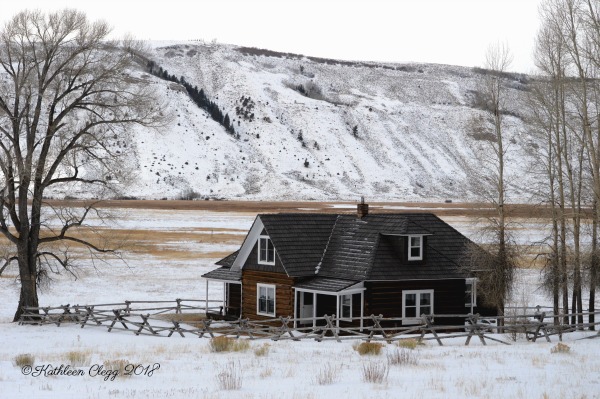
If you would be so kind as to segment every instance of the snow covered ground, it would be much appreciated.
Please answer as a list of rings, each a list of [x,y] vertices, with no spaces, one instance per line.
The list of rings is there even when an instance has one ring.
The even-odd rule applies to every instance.
[[[115,331],[108,333],[105,328],[79,327],[73,325],[32,327],[10,323],[18,295],[13,269],[7,278],[0,278],[0,398],[257,398],[399,398],[600,398],[600,339],[577,340],[592,333],[571,334],[564,338],[570,353],[550,353],[559,340],[552,336],[553,343],[520,341],[509,346],[489,341],[487,347],[474,340],[465,348],[463,339],[448,340],[442,348],[432,341],[409,352],[416,364],[390,365],[387,379],[380,384],[363,381],[363,369],[374,364],[387,365],[387,354],[392,355],[399,347],[386,343],[380,356],[360,356],[353,348],[353,342],[290,342],[251,341],[249,350],[239,352],[211,353],[208,340],[191,336],[163,338],[135,335],[129,332]],[[39,297],[43,305],[119,302],[125,300],[173,300],[177,298],[204,298],[204,286],[199,276],[213,267],[215,259],[205,258],[166,261],[164,257],[129,253],[126,264],[115,261],[95,269],[88,263],[79,269],[77,281],[66,275],[59,276]],[[193,231],[225,228],[241,241],[244,234],[233,234],[249,227],[253,219],[252,215],[198,211],[129,210],[120,228],[177,231]],[[543,292],[537,289],[538,270],[521,270],[515,293],[515,304],[544,305],[549,302]],[[194,253],[235,251],[237,245],[192,241],[178,243]],[[131,377],[97,375],[119,361],[140,366]],[[218,376],[233,370],[239,372],[241,384],[240,390],[224,390],[219,385]],[[30,353],[35,357],[32,373],[14,364],[18,355]],[[42,371],[62,366],[80,371],[83,375],[45,375]],[[210,297],[220,298],[220,287],[211,284]],[[332,383],[320,385],[319,380],[329,370]],[[268,345],[268,353],[262,356],[255,354],[264,345]],[[496,335],[500,339],[510,342],[510,336]],[[80,364],[74,361],[75,356],[81,358]]]

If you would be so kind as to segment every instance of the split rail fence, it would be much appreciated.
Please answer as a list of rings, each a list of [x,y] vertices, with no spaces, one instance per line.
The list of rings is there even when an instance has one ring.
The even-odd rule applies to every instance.
[[[317,341],[359,339],[366,341],[396,341],[408,338],[415,338],[419,340],[434,340],[441,346],[444,340],[464,337],[466,346],[476,337],[485,346],[487,339],[509,345],[511,340],[524,339],[533,341],[543,337],[549,343],[553,335],[562,340],[562,335],[573,331],[594,330],[600,323],[593,321],[599,319],[600,311],[555,315],[550,312],[541,311],[540,307],[507,309],[507,316],[490,318],[472,314],[452,315],[422,315],[418,325],[400,326],[403,318],[388,318],[378,315],[352,319],[356,324],[362,320],[363,327],[347,326],[346,319],[338,320],[335,314],[314,318],[302,318],[280,317],[258,321],[241,318],[229,321],[208,318],[203,315],[218,314],[222,309],[207,306],[211,301],[178,299],[174,301],[126,301],[122,303],[87,305],[65,305],[54,307],[25,307],[19,324],[53,324],[60,326],[66,323],[107,328],[109,333],[114,330],[132,332],[136,335],[145,335],[169,337],[173,335],[205,337],[227,336],[237,338],[283,340],[313,339]],[[566,320],[588,320],[572,324],[563,323]],[[584,337],[588,339],[600,337],[600,332]],[[456,320],[464,320],[464,324],[456,324]]]

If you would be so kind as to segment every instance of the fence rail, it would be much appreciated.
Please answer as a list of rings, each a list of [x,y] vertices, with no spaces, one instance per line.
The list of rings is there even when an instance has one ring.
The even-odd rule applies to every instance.
[[[206,318],[206,314],[217,314],[223,310],[220,306],[205,306],[219,301],[184,299],[173,301],[127,301],[120,303],[85,305],[64,305],[52,307],[26,307],[18,324],[53,324],[76,323],[82,327],[91,326],[107,328],[108,332],[115,330],[132,332],[136,335],[171,336],[176,333],[182,337],[189,335],[200,337],[230,336],[235,338],[246,337],[250,339],[292,340],[313,339],[318,341],[356,339],[368,341],[395,341],[411,337],[422,340],[434,340],[441,346],[444,340],[455,338],[466,338],[465,345],[469,345],[472,338],[478,338],[484,346],[487,340],[508,344],[519,339],[534,341],[543,337],[547,342],[551,342],[551,336],[557,335],[561,341],[563,334],[586,329],[594,330],[600,322],[593,322],[600,311],[558,315],[540,311],[540,307],[529,309],[520,314],[489,318],[471,314],[441,315],[422,315],[417,324],[405,325],[408,319],[384,317],[380,315],[372,315],[360,318],[353,318],[350,324],[347,319],[339,319],[334,315],[312,318],[279,317],[260,321],[241,318],[229,321]],[[580,316],[589,321],[572,324],[563,324],[562,320],[570,320],[574,316]],[[600,338],[600,332],[584,338]],[[465,322],[456,325],[458,319]],[[497,333],[505,334],[491,336]],[[197,305],[204,302],[204,306]]]

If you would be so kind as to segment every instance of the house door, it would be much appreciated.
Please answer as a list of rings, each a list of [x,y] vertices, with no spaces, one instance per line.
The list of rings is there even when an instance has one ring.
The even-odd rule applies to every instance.
[[[300,318],[312,318],[313,316],[314,293],[309,293],[300,291],[300,301],[299,299],[300,306]],[[312,321],[304,320],[301,324],[312,324]]]

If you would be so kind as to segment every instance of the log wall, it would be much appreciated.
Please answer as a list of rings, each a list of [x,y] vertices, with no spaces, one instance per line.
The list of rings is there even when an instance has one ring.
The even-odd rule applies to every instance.
[[[286,274],[256,270],[247,270],[245,267],[242,272],[242,317],[257,320],[273,318],[272,316],[267,316],[257,315],[257,284],[273,284],[276,286],[275,303],[275,308],[276,316],[293,316],[293,289],[294,279],[287,276]]]

